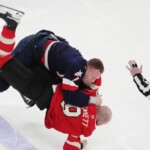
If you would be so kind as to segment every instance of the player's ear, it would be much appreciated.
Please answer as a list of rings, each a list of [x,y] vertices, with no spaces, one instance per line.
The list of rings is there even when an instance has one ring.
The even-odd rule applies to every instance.
[[[99,126],[103,125],[103,122],[101,121],[96,121],[96,125]]]

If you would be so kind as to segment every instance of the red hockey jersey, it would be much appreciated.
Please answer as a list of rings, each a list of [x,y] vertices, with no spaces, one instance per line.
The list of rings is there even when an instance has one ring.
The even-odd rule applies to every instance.
[[[56,90],[51,102],[50,107],[47,111],[46,113],[45,120],[45,124],[46,128],[53,128],[63,133],[64,133],[77,136],[83,135],[86,137],[91,135],[95,128],[95,124],[96,114],[97,109],[95,105],[94,104],[90,104],[86,107],[81,107],[83,108],[78,107],[68,104],[65,103],[63,99],[63,95],[61,85],[59,85],[61,84],[57,85]]]

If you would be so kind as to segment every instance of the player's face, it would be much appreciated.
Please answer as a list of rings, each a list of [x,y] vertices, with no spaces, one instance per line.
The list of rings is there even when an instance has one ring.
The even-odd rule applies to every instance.
[[[97,69],[94,68],[90,66],[88,66],[87,70],[84,77],[83,78],[84,85],[85,84],[88,86],[92,84],[90,83],[92,83],[96,80],[100,78],[102,73]]]

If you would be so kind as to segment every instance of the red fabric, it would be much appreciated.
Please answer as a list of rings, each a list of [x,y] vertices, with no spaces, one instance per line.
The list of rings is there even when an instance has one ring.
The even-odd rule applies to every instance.
[[[56,91],[53,97],[51,102],[50,107],[47,111],[45,118],[45,126],[48,128],[53,128],[63,133],[69,134],[77,136],[83,135],[86,136],[90,136],[95,128],[96,110],[97,110],[95,105],[93,104],[89,104],[88,107],[84,107],[84,108],[77,107],[67,104],[63,101],[63,96],[62,92],[61,85],[58,85],[56,89]],[[73,107],[75,111],[71,112],[71,110]]]
[[[93,89],[89,87],[87,87],[87,88],[83,90],[83,92],[90,96],[96,96],[99,89],[101,85],[101,78],[98,79],[94,81],[96,82],[91,83],[94,84],[91,86],[94,86],[94,89]]]
[[[1,34],[2,34],[2,36],[6,38],[11,39],[15,37],[15,31],[10,30],[6,27],[8,26],[4,26]]]
[[[79,148],[71,145],[65,142],[64,147],[63,145],[63,150],[81,150]]]
[[[3,39],[8,40],[6,39],[10,40],[15,38],[15,31],[10,30],[5,26],[4,26],[1,34],[1,38],[5,38]],[[15,42],[14,42],[10,44],[6,44],[1,41],[0,42],[0,50],[6,52],[11,53],[12,52],[14,48]],[[5,61],[9,58],[11,57],[9,56],[8,55],[5,59]]]
[[[101,81],[102,83],[101,78],[98,79],[93,82],[94,85],[101,86]]]
[[[74,91],[78,89],[78,86],[75,86],[71,85],[73,86],[66,84],[63,83],[62,88],[64,90]]]
[[[8,44],[2,43],[0,40],[0,50],[3,50],[5,52],[12,52],[14,48],[15,42],[12,44]]]
[[[12,57],[12,55],[8,55],[6,56],[2,57],[4,56],[0,56],[0,68],[2,68]]]
[[[80,147],[81,147],[81,141],[80,141],[80,137],[75,137],[70,135],[68,135],[67,141],[64,143],[64,145],[63,145],[63,150],[80,150]],[[73,143],[75,142],[78,143],[80,145],[80,147],[76,146]],[[69,143],[67,141],[69,141]],[[70,144],[71,143],[71,144]]]
[[[90,94],[90,96],[94,96],[93,97],[97,95],[97,89],[95,90],[88,89],[84,89],[84,91],[83,92],[87,94],[91,93]]]
[[[46,44],[45,43],[44,51],[46,51],[47,47],[53,42],[55,41],[53,40],[48,40]],[[42,64],[44,64],[45,59],[45,55],[44,55],[41,59]],[[45,54],[45,52],[43,53]]]

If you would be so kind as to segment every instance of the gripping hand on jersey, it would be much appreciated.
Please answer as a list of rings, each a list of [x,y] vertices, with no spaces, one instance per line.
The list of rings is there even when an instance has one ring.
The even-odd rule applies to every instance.
[[[100,106],[102,103],[102,95],[98,95],[94,97],[91,96],[90,99],[89,103],[95,104],[96,106]]]

